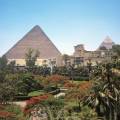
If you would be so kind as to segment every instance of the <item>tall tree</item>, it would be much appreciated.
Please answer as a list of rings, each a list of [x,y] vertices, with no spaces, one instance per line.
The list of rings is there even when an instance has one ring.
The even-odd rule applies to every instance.
[[[5,80],[5,76],[7,72],[7,64],[8,62],[5,56],[2,56],[0,59],[0,82],[3,82]]]
[[[115,54],[116,52],[116,55],[120,57],[120,45],[119,44],[117,45],[113,45],[112,50]]]
[[[38,53],[40,52],[36,50],[35,52],[33,49],[29,49],[27,53],[25,54],[26,58],[25,57],[26,62],[26,66],[28,66],[29,70],[33,68],[35,65],[37,58],[38,58],[40,53]]]
[[[98,114],[98,115],[103,116],[107,119],[105,120],[118,120],[119,117],[117,116],[120,116],[119,107],[120,109],[120,89],[119,85],[120,83],[119,79],[120,77],[113,73],[112,64],[113,63],[106,63],[102,64],[98,64],[93,71],[93,76],[92,80],[94,80],[94,87],[93,87],[90,95],[87,99],[86,101],[90,106],[95,107]]]
[[[120,69],[120,45],[114,45],[112,48],[112,54],[113,52],[112,58],[114,65],[114,67]]]
[[[6,69],[7,68],[7,64],[8,62],[6,56],[2,56],[0,59],[0,70],[2,71]]]

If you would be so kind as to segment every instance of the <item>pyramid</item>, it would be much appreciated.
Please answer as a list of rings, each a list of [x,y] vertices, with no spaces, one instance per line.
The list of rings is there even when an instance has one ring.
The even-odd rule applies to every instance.
[[[25,59],[25,55],[28,51],[29,49],[38,50],[40,52],[39,59],[43,59],[56,58],[56,57],[61,55],[60,51],[58,50],[52,42],[43,31],[37,24],[36,26],[31,29],[23,38],[19,41],[5,54],[8,59]]]
[[[115,44],[109,36],[107,36],[101,44],[98,49],[98,51],[101,47],[105,47],[107,49],[111,49],[114,44]]]

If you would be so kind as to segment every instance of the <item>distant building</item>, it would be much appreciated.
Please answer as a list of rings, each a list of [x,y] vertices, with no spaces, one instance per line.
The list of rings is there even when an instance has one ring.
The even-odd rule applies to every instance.
[[[36,65],[43,65],[45,64],[51,67],[52,66],[72,65],[78,66],[79,65],[87,65],[88,62],[92,62],[93,66],[94,64],[95,66],[96,62],[100,62],[108,60],[111,60],[111,54],[110,50],[115,43],[113,42],[111,38],[107,36],[105,39],[98,48],[97,50],[93,51],[86,51],[83,44],[79,44],[75,46],[74,47],[74,51],[73,55],[70,56],[66,55],[61,56],[63,55],[60,52],[52,42],[38,25],[34,27],[20,40],[5,54],[9,62],[14,60],[18,66],[24,66],[26,65],[25,58],[27,56],[25,56],[29,49],[31,49],[39,51],[40,54],[36,62]]]
[[[112,54],[110,50],[115,43],[108,37],[106,37],[106,38],[101,44],[97,50],[93,51],[89,51],[85,50],[84,46],[83,44],[79,44],[75,46],[74,47],[74,52],[72,56],[70,56],[69,63],[70,64],[77,66],[82,65],[87,65],[88,62],[91,62],[93,66],[94,64],[95,66],[96,62],[101,63],[99,62],[111,60],[111,54]]]
[[[43,31],[38,25],[34,27],[33,26],[32,30],[31,30],[20,40],[5,54],[8,60],[11,61],[15,60],[16,61],[16,65],[23,66],[27,65],[26,64],[25,59],[25,55],[28,51],[29,49],[38,50],[40,54],[37,60],[36,64],[39,65],[47,64],[48,65],[53,64],[59,66],[61,66],[61,54],[60,52],[52,42]]]

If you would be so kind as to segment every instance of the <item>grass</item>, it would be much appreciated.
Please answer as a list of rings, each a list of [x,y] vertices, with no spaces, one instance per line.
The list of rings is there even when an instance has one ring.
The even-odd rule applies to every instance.
[[[70,102],[65,102],[66,106],[73,107],[78,105],[76,101],[68,101]]]
[[[42,90],[37,90],[39,91],[34,91],[29,93],[28,96],[32,97],[42,95],[44,94],[44,91]]]

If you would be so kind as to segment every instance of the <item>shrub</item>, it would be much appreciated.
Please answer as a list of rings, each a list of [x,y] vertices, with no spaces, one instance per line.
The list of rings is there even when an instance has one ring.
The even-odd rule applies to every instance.
[[[58,84],[64,84],[68,79],[69,78],[59,75],[55,74],[57,75],[52,75],[47,78],[47,79],[49,82],[57,85]]]
[[[29,100],[26,101],[27,105],[25,109],[24,110],[25,115],[28,111],[31,111],[31,108],[35,105],[39,103],[48,99],[49,95],[45,94],[47,95],[36,96],[38,97],[33,97]]]
[[[3,119],[10,120],[14,120],[15,114],[8,112],[4,111],[0,111],[0,119],[1,119],[5,120]]]
[[[1,111],[0,109],[0,120],[2,119],[3,120],[26,120],[27,118],[27,116],[25,117],[22,110],[19,106],[15,105],[7,105],[3,107],[5,108]]]
[[[77,87],[76,86],[76,84],[70,82],[66,82],[64,85],[64,87],[69,88]]]
[[[26,96],[22,95],[24,96],[19,95],[17,96],[15,96],[14,99],[15,101],[19,101],[28,100],[32,97],[30,96]]]
[[[57,90],[58,88],[54,86],[49,86],[49,85],[45,87],[44,90],[44,91],[49,92],[51,92]]]
[[[18,93],[22,93],[24,95],[28,95],[28,93],[33,91],[38,90],[44,88],[39,84],[40,83],[33,78],[35,77],[30,74],[20,74],[17,81],[15,82],[17,82],[16,86],[18,91]]]

